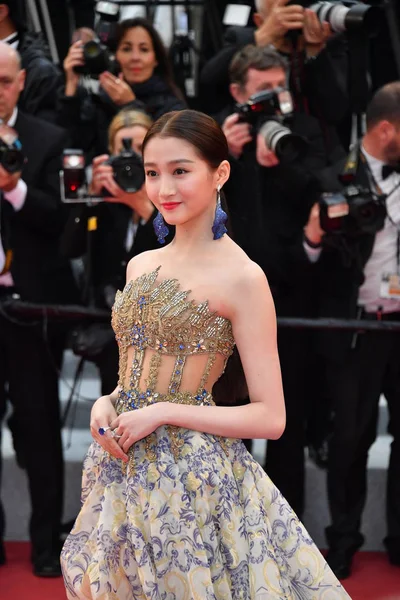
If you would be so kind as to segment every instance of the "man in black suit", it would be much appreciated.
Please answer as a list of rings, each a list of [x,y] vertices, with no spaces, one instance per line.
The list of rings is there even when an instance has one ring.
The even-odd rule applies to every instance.
[[[328,496],[332,523],[326,530],[329,549],[327,560],[336,575],[343,580],[350,575],[353,555],[362,546],[364,539],[360,531],[362,515],[367,493],[367,463],[369,450],[376,438],[380,395],[384,394],[389,410],[389,434],[393,436],[387,478],[386,502],[387,534],[385,542],[390,562],[400,567],[400,337],[398,331],[349,333],[329,331],[320,335],[320,349],[327,363],[327,384],[334,412],[333,433],[329,449],[328,482]],[[400,82],[395,82],[380,89],[369,104],[366,115],[367,130],[351,162],[356,164],[355,184],[385,196],[386,218],[380,220],[365,216],[369,209],[359,211],[367,218],[364,225],[340,235],[326,235],[319,261],[321,280],[320,316],[349,319],[359,318],[371,321],[400,321]],[[337,171],[343,171],[344,164],[339,164]],[[375,232],[370,227],[376,223]]]
[[[23,300],[42,303],[66,303],[75,301],[73,277],[68,264],[58,253],[58,240],[64,225],[63,211],[59,194],[59,177],[60,159],[65,142],[65,133],[61,129],[31,116],[25,115],[17,108],[18,99],[24,85],[25,72],[21,68],[19,55],[8,45],[0,42],[0,118],[17,132],[27,161],[19,172],[9,173],[0,163],[0,225],[0,303],[16,294]],[[59,562],[59,533],[63,496],[63,464],[59,408],[57,368],[61,366],[62,336],[53,326],[44,327],[44,323],[27,321],[8,314],[4,307],[0,312],[0,416],[4,417],[7,398],[11,403],[20,459],[24,464],[28,476],[32,510],[30,528],[34,573],[40,576],[57,576],[61,574]],[[5,528],[3,511],[0,506],[0,564],[6,561],[2,542]]]
[[[313,317],[315,296],[315,273],[313,239],[319,232],[318,209],[314,205],[319,197],[319,185],[314,173],[328,164],[317,119],[295,111],[291,130],[307,139],[309,145],[307,158],[299,157],[293,164],[283,161],[267,147],[263,136],[246,122],[240,122],[232,102],[219,117],[230,148],[231,175],[224,188],[235,240],[266,273],[274,299],[278,317]],[[313,365],[312,337],[309,332],[278,329],[278,341],[287,413],[286,431],[278,441],[268,441],[266,469],[271,478],[299,515],[304,511],[304,466],[305,420],[307,400],[312,393],[309,375]],[[240,103],[246,102],[254,93],[286,87],[287,67],[285,60],[273,49],[248,46],[236,54],[230,68],[231,84],[230,88],[233,99]]]

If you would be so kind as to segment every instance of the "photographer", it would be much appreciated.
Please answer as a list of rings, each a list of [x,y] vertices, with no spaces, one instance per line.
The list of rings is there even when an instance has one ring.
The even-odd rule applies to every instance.
[[[73,134],[72,142],[75,147],[82,149],[92,157],[107,152],[107,134],[109,125],[112,119],[123,107],[144,110],[154,119],[169,111],[183,109],[185,105],[180,92],[173,82],[170,62],[160,37],[154,27],[144,19],[136,18],[123,21],[117,25],[115,45],[116,49],[115,57],[117,62],[114,66],[110,63],[109,67],[115,71],[106,70],[98,75],[100,87],[99,95],[88,92],[80,82],[80,70],[90,71],[90,64],[85,66],[83,41],[79,40],[73,43],[64,62],[64,68],[66,79],[65,89],[61,90],[58,111],[58,123]]]
[[[304,151],[297,153],[294,162],[288,162],[285,156],[277,157],[279,142],[275,151],[267,147],[263,131],[266,126],[282,127],[282,123],[276,121],[276,103],[286,85],[287,69],[285,60],[274,50],[249,45],[234,57],[230,70],[232,96],[240,105],[229,105],[221,116],[231,155],[231,176],[225,187],[230,217],[235,240],[266,273],[279,316],[313,316],[316,287],[313,242],[320,234],[318,207],[313,207],[319,196],[319,186],[313,174],[326,165],[321,132],[316,119],[295,111],[290,127],[292,131],[286,131],[286,143],[290,145],[301,142],[300,134],[308,140],[308,158],[303,157]],[[304,502],[304,456],[305,434],[304,424],[307,397],[313,392],[307,379],[313,364],[312,338],[309,332],[278,329],[278,340],[286,403],[287,419],[285,432],[279,440],[268,442],[266,470],[278,483],[279,488],[298,514],[302,514]],[[249,113],[261,117],[261,123],[250,123],[243,120],[246,104],[257,92],[267,94],[264,104]],[[309,242],[305,244],[304,229]],[[288,99],[284,91],[283,98]]]
[[[11,403],[13,414],[13,435],[19,464],[25,467],[28,479],[31,504],[30,534],[34,574],[45,577],[60,576],[59,551],[59,534],[63,500],[63,464],[58,387],[58,370],[61,366],[64,336],[63,330],[51,324],[28,320],[8,313],[6,303],[17,297],[24,301],[49,304],[72,303],[76,301],[74,282],[68,262],[60,257],[58,250],[58,241],[64,225],[64,215],[59,193],[59,179],[60,159],[66,139],[65,132],[53,125],[24,113],[17,108],[18,97],[23,88],[25,73],[21,68],[19,55],[8,45],[0,42],[0,117],[3,122],[0,132],[1,142],[0,165],[0,387],[0,417],[5,417],[7,400]],[[3,510],[0,504],[0,564],[5,562],[3,542],[5,526]],[[16,131],[19,139],[12,141]]]
[[[255,27],[232,27],[227,30],[225,38],[225,47],[204,66],[201,75],[206,100],[211,99],[214,106],[219,107],[228,101],[229,77],[229,65],[235,53],[241,48],[249,44],[253,44],[261,48],[272,47],[288,59],[290,65],[289,86],[294,98],[297,109],[311,114],[323,123],[326,130],[325,135],[327,148],[333,153],[338,142],[333,129],[325,125],[337,125],[344,117],[348,110],[346,46],[341,38],[332,38],[332,32],[327,22],[321,24],[315,12],[302,6],[285,0],[257,0],[256,5],[258,12],[254,14]]]
[[[61,82],[61,74],[58,68],[52,61],[47,47],[41,35],[27,30],[26,25],[25,11],[22,0],[7,0],[0,3],[0,41],[7,43],[20,54],[23,68],[26,73],[25,86],[19,98],[19,108],[25,112],[47,120],[54,121],[58,90]]]
[[[90,193],[94,196],[105,196],[105,201],[94,206],[78,205],[72,210],[65,230],[61,240],[62,253],[70,258],[77,258],[86,254],[86,279],[85,286],[88,292],[85,302],[92,300],[97,307],[111,309],[114,299],[116,290],[124,288],[127,262],[134,256],[142,252],[159,246],[153,228],[153,222],[156,212],[145,191],[143,167],[140,163],[140,178],[138,182],[139,190],[133,193],[126,191],[119,186],[114,177],[115,168],[108,164],[109,155],[101,155],[94,159]],[[102,393],[108,393],[115,384],[115,379],[118,368],[118,351],[111,325],[96,324],[91,327],[97,354],[91,354],[90,346],[84,350],[78,348],[85,340],[76,339],[74,347],[87,358],[95,362],[100,372]],[[152,122],[149,116],[140,111],[123,110],[112,120],[109,130],[109,149],[115,159],[124,148],[122,140],[131,139],[136,161],[141,155],[142,142]],[[94,231],[88,233],[88,222],[95,217],[97,225]]]
[[[381,88],[374,96],[367,109],[367,132],[346,163],[339,165],[340,170],[351,183],[344,187],[349,213],[346,217],[329,217],[329,213],[344,214],[343,205],[332,205],[332,213],[321,207],[324,225],[328,232],[325,236],[319,266],[321,270],[321,290],[320,313],[324,317],[359,318],[371,321],[400,321],[399,250],[400,212],[400,83],[396,82]],[[389,432],[393,437],[387,480],[387,535],[385,542],[391,564],[400,566],[400,341],[399,332],[323,332],[320,337],[321,350],[327,362],[328,385],[334,412],[333,434],[329,450],[328,493],[332,524],[326,529],[329,548],[327,560],[336,575],[342,579],[350,575],[353,556],[363,543],[360,527],[365,502],[368,452],[376,437],[379,399],[381,394],[385,395],[389,412]]]

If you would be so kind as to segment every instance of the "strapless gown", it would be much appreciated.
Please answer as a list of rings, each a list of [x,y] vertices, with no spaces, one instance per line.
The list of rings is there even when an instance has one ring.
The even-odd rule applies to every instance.
[[[123,600],[333,600],[349,598],[289,505],[240,440],[224,438],[187,429],[164,426],[132,446],[128,465],[110,456],[96,443],[92,443],[84,462],[82,488],[82,508],[62,550],[61,561],[68,599]],[[159,268],[127,284],[123,292],[117,293],[112,320],[120,350],[119,396],[116,407],[118,413],[163,401],[190,404],[213,405],[213,397],[207,389],[207,381],[217,357],[229,358],[234,346],[231,323],[210,311],[207,303],[197,304],[187,299],[189,292],[180,291],[178,281],[169,279],[157,283]],[[194,393],[182,389],[182,378],[192,355],[204,354],[204,370]],[[157,381],[166,356],[174,359],[167,393],[158,392]],[[128,350],[134,347],[133,361],[128,366]],[[143,360],[149,350],[153,353],[150,361]],[[146,370],[146,386],[141,385]],[[125,375],[128,369],[130,376],[127,384]]]

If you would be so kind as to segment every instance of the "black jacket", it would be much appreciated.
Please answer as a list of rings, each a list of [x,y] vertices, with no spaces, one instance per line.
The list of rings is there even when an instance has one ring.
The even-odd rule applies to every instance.
[[[317,265],[319,273],[319,295],[318,304],[320,317],[327,317],[347,319],[358,318],[358,300],[359,290],[364,281],[364,268],[372,253],[376,235],[368,233],[364,233],[352,238],[344,235],[337,236],[337,240],[327,236],[324,241],[322,253]],[[321,331],[319,336],[320,348],[323,353],[340,360],[344,358],[346,352],[350,347],[353,336],[353,332],[348,332],[327,330]],[[360,160],[358,167],[356,181],[364,187],[369,188],[369,181],[363,164]],[[336,177],[343,169],[345,161],[340,161],[328,175]],[[326,189],[338,190],[333,182],[329,189],[329,176],[323,184]]]
[[[129,224],[132,219],[132,210],[125,205],[103,202],[94,207],[88,207],[84,205],[78,205],[72,208],[65,229],[61,238],[61,251],[64,256],[71,258],[78,258],[86,254],[91,271],[90,275],[93,294],[92,298],[98,307],[110,307],[109,297],[112,303],[116,289],[122,289],[125,284],[127,263],[132,257],[146,251],[160,247],[153,228],[153,220],[156,215],[156,210],[150,219],[144,224],[139,223],[133,245],[130,249],[126,250],[125,242]],[[97,230],[88,233],[87,225],[90,216],[97,216]],[[171,241],[172,230],[166,241]],[[84,297],[85,302],[89,299]]]
[[[307,100],[311,114],[329,124],[337,124],[347,113],[349,106],[349,100],[347,92],[347,57],[345,44],[339,36],[331,40],[326,47],[315,59],[300,65],[302,94]],[[203,67],[201,74],[201,83],[203,87],[203,96],[208,98],[209,102],[215,107],[210,110],[218,111],[229,102],[229,66],[233,57],[240,49],[249,44],[255,44],[255,28],[249,27],[232,27],[227,30],[225,36],[225,47]],[[290,87],[296,101],[300,104],[299,91],[292,76],[291,78]]]
[[[90,93],[80,85],[77,94],[72,97],[65,97],[64,88],[59,90],[59,97],[57,113],[57,123],[70,132],[74,147],[82,149],[88,155],[88,160],[100,154],[109,152],[108,141],[108,129],[112,119],[122,108],[128,108],[144,110],[155,120],[165,113],[174,110],[181,110],[186,107],[183,101],[179,98],[175,94],[159,76],[153,75],[148,81],[131,86],[137,99],[124,106],[117,106],[101,88],[98,96]]]
[[[25,87],[20,97],[19,104],[19,108],[25,112],[54,122],[56,115],[55,113],[59,88],[61,84],[61,73],[58,68],[52,61],[45,43],[40,35],[28,32],[21,34],[18,50],[21,56],[22,64],[22,68],[26,70],[26,78]]]
[[[60,303],[76,302],[77,296],[72,274],[68,261],[62,258],[59,249],[59,238],[65,225],[65,212],[60,200],[59,172],[61,163],[60,159],[66,138],[65,132],[57,127],[39,119],[19,112],[15,127],[28,160],[23,169],[22,178],[27,185],[28,190],[25,202],[21,210],[15,212],[9,201],[1,200],[2,231],[8,231],[7,241],[14,254],[11,266],[11,272],[17,291],[23,300],[35,302]]]
[[[234,239],[252,259],[262,267],[269,281],[279,315],[293,316],[308,314],[310,307],[308,299],[315,279],[315,265],[309,261],[303,246],[303,229],[307,222],[311,208],[318,199],[320,192],[320,184],[314,173],[326,166],[326,156],[323,151],[322,135],[316,120],[307,115],[297,113],[292,129],[302,135],[310,133],[310,148],[308,160],[288,165],[281,164],[276,167],[266,168],[258,165],[253,144],[246,145],[242,155],[238,160],[231,158],[231,175],[224,187]]]

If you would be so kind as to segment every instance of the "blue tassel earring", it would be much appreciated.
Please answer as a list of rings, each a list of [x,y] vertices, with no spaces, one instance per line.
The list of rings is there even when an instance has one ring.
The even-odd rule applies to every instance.
[[[160,244],[164,244],[165,242],[165,237],[169,234],[169,230],[163,218],[162,214],[159,211],[158,213],[154,220],[153,221],[153,225],[155,233],[157,237],[157,239]]]
[[[223,235],[227,233],[227,229],[225,225],[227,221],[228,217],[222,208],[221,203],[220,192],[221,188],[218,184],[217,193],[217,201],[214,222],[212,226],[212,231],[214,235],[213,238],[215,240],[220,239]]]

